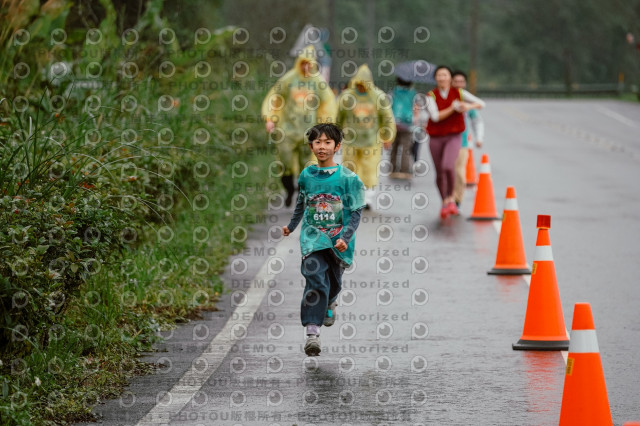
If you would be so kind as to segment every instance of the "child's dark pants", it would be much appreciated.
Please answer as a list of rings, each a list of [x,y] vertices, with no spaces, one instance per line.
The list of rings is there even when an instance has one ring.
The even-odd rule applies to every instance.
[[[303,326],[311,324],[322,326],[329,304],[333,303],[337,298],[341,290],[342,280],[342,275],[344,271],[332,249],[325,249],[312,253],[302,261],[301,272],[306,280],[306,284],[301,304],[301,321]]]

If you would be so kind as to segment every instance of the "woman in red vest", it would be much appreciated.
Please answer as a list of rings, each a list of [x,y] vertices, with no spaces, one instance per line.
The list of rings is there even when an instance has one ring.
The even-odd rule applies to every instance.
[[[464,112],[473,109],[479,109],[485,106],[484,102],[464,89],[451,89],[452,71],[447,66],[438,66],[435,71],[436,88],[428,93],[426,106],[429,114],[429,121],[427,127],[427,132],[430,137],[429,145],[436,171],[436,182],[443,202],[440,215],[443,220],[451,214],[455,215],[459,214],[458,209],[454,201],[453,194],[455,179],[455,162],[461,146],[461,134],[465,131]]]

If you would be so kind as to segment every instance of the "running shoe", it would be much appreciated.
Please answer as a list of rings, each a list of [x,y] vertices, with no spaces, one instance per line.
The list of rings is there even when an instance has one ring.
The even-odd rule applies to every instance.
[[[321,351],[320,344],[320,339],[318,335],[308,335],[307,338],[304,349],[307,356],[318,356]]]
[[[323,325],[328,327],[332,326],[335,322],[335,318],[336,314],[335,309],[337,305],[337,300],[336,300],[328,306],[328,308],[324,318]]]
[[[459,210],[455,202],[450,202],[448,206],[448,210],[451,215],[459,216]]]
[[[441,208],[440,215],[441,219],[446,219],[449,215],[450,214],[449,210],[448,205],[446,205]]]

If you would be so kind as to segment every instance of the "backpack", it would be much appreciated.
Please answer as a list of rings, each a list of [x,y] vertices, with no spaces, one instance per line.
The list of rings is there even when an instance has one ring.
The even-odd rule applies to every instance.
[[[413,121],[413,105],[416,92],[414,89],[407,89],[399,87],[395,87],[392,92],[393,103],[392,104],[392,111],[397,123],[401,123],[410,126]]]

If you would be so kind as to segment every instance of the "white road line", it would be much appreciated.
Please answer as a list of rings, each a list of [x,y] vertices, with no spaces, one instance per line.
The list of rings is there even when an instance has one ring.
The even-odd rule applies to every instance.
[[[207,366],[201,371],[192,366],[167,393],[161,391],[156,398],[156,405],[136,424],[139,426],[156,425],[165,425],[170,423],[173,419],[202,387],[219,367],[226,356],[236,342],[244,338],[248,327],[270,286],[266,285],[260,286],[251,286],[246,293],[246,304],[237,307],[222,329],[209,343],[207,347],[197,360]],[[277,272],[270,269],[269,264],[277,258],[283,259],[290,255],[289,250],[294,248],[297,244],[296,233],[285,238],[276,245],[275,255],[268,258],[264,263],[254,278],[255,282],[262,280],[266,283],[270,280],[276,279],[277,275],[285,269],[283,264],[281,270]]]
[[[493,221],[493,226],[496,231],[500,236],[501,226],[502,221]],[[521,275],[522,279],[524,280],[528,287],[530,287],[531,276],[529,275]],[[568,351],[560,351],[566,365],[568,356]],[[567,334],[567,336],[569,336],[569,332],[565,327],[565,330]]]
[[[638,127],[636,123],[632,120],[610,109],[600,106],[595,108],[601,113],[622,123],[631,127]]]

